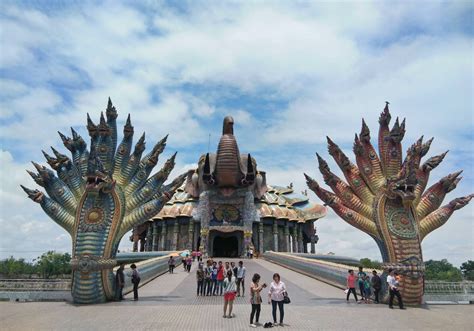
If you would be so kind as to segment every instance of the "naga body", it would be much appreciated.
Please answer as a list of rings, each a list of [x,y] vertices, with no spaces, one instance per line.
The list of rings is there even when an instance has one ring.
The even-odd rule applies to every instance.
[[[328,151],[344,174],[345,181],[333,173],[324,159],[318,155],[319,169],[323,176],[325,182],[333,192],[324,189],[313,179],[305,174],[308,186],[312,190],[346,222],[366,233],[374,239],[380,249],[384,265],[384,274],[390,267],[400,273],[400,291],[405,302],[414,305],[422,303],[424,283],[424,268],[421,244],[422,240],[432,231],[446,223],[454,211],[467,205],[474,195],[457,198],[444,206],[440,207],[446,194],[454,189],[460,180],[460,171],[446,176],[426,190],[430,172],[441,163],[446,153],[431,157],[421,165],[421,158],[427,154],[433,138],[424,143],[422,137],[408,149],[406,157],[403,159],[401,142],[405,133],[405,119],[401,124],[398,118],[390,131],[389,124],[391,117],[387,103],[379,119],[378,155],[371,143],[369,129],[363,120],[360,134],[355,136],[353,148],[356,164],[352,163],[336,144],[328,137]]]
[[[113,268],[117,263],[115,258],[121,238],[134,227],[145,222],[158,213],[174,192],[185,181],[185,175],[179,176],[168,185],[163,185],[173,168],[176,154],[166,161],[162,169],[150,177],[150,175],[166,145],[166,137],[157,143],[149,154],[142,157],[145,147],[144,134],[137,142],[132,153],[132,143],[134,131],[129,114],[124,129],[124,138],[117,148],[116,110],[109,99],[105,118],[102,113],[98,126],[88,117],[87,129],[91,138],[91,149],[87,151],[87,145],[81,136],[72,129],[72,139],[59,133],[64,145],[72,153],[72,160],[54,149],[55,158],[43,152],[48,163],[57,174],[43,166],[33,163],[38,173],[28,171],[38,185],[43,187],[47,194],[21,186],[32,200],[40,204],[44,212],[72,236],[72,258],[71,262],[73,273],[72,296],[75,303],[98,303],[113,299],[115,295],[113,276]]]

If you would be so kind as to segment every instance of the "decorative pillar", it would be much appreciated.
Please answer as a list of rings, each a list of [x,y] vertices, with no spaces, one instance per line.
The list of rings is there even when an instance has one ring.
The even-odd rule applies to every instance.
[[[192,252],[194,249],[194,221],[192,218],[189,220],[188,233],[188,238],[187,249],[188,249]]]
[[[176,218],[173,229],[173,235],[170,250],[172,251],[176,251],[178,247],[178,243],[179,227],[179,223],[177,219]]]
[[[298,243],[299,247],[299,251],[300,253],[304,253],[304,243],[303,232],[303,228],[302,224],[298,224],[298,236],[299,240]]]
[[[139,238],[137,228],[138,227],[134,227],[132,231],[132,234],[133,248],[132,247],[133,252],[137,252],[138,250],[138,244]]]
[[[153,223],[150,222],[150,224],[148,224],[146,238],[145,247],[145,251],[151,251],[152,249],[153,231]]]
[[[262,222],[261,220],[258,226],[259,244],[259,253],[262,254],[264,253],[264,229],[263,231],[264,227]]]
[[[158,251],[159,234],[158,231],[158,223],[159,222],[155,221],[153,223],[153,235],[152,250],[154,251]]]
[[[200,235],[201,235],[200,248],[199,248],[202,253],[203,253],[203,257],[207,258],[209,256],[208,247],[208,238],[209,230],[206,228],[201,228]]]
[[[162,222],[161,239],[159,245],[159,250],[161,251],[165,251],[167,248],[166,249],[167,231],[167,226],[166,221],[164,221]]]
[[[297,224],[296,222],[292,225],[294,225],[292,229],[292,237],[293,253],[297,253],[298,249],[297,248],[297,233],[296,228]]]
[[[198,245],[200,234],[200,223],[196,221],[192,221],[194,222],[194,232],[193,245],[193,249],[200,250],[200,248],[201,244],[200,243],[198,247]],[[202,250],[201,253],[203,253]]]
[[[286,252],[290,252],[290,241],[289,226],[288,222],[290,221],[285,221],[285,226],[284,230],[285,240],[286,245],[285,250]]]
[[[273,228],[273,248],[274,252],[278,252],[279,251],[278,248],[278,226],[277,219],[274,219]]]
[[[314,222],[312,222],[313,232],[310,239],[311,241],[311,248],[310,250],[311,254],[315,254],[315,245],[317,241],[316,228],[314,226]]]

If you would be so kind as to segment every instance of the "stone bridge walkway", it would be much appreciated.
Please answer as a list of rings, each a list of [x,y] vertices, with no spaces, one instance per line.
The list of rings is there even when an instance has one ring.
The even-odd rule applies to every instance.
[[[234,307],[235,319],[222,319],[222,297],[196,297],[195,264],[190,274],[184,272],[182,267],[178,267],[174,275],[166,274],[145,285],[139,290],[140,300],[136,302],[130,300],[131,294],[127,295],[125,301],[89,306],[79,306],[62,302],[0,303],[0,330],[194,330],[251,330],[249,323],[250,306],[247,293],[245,298],[237,298]],[[474,324],[474,306],[432,306],[420,308],[409,308],[403,312],[397,309],[391,310],[384,305],[346,303],[344,293],[338,289],[293,271],[262,260],[244,260],[247,270],[247,286],[253,273],[257,272],[262,276],[262,280],[269,283],[274,272],[278,272],[287,286],[292,302],[285,306],[285,326],[273,329],[310,330],[418,330],[422,329],[439,330],[451,329],[456,330],[470,330]],[[263,302],[260,323],[271,321],[271,306]]]

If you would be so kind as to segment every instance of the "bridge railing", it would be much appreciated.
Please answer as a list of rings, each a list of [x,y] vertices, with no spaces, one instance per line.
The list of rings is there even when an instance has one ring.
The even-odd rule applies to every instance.
[[[298,256],[286,253],[278,253],[269,251],[264,253],[263,257],[272,262],[286,267],[340,288],[346,288],[346,279],[348,269],[354,269],[354,266],[343,264],[319,260],[312,258],[307,258],[300,254]],[[456,282],[425,281],[424,301],[432,303],[441,302],[474,302],[474,282],[470,281]],[[378,274],[382,274],[382,270],[377,270]],[[383,281],[382,286],[386,285]]]

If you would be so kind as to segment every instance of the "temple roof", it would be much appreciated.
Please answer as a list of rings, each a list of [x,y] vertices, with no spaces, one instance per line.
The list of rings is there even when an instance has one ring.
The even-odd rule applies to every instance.
[[[268,186],[268,191],[263,195],[261,199],[256,199],[255,203],[261,218],[273,218],[298,222],[314,221],[325,216],[327,211],[326,207],[309,201],[308,197],[294,193],[293,189],[288,187]],[[152,219],[157,221],[182,217],[192,217],[192,211],[198,204],[198,198],[194,198],[186,192],[183,184],[176,192],[159,213]]]

